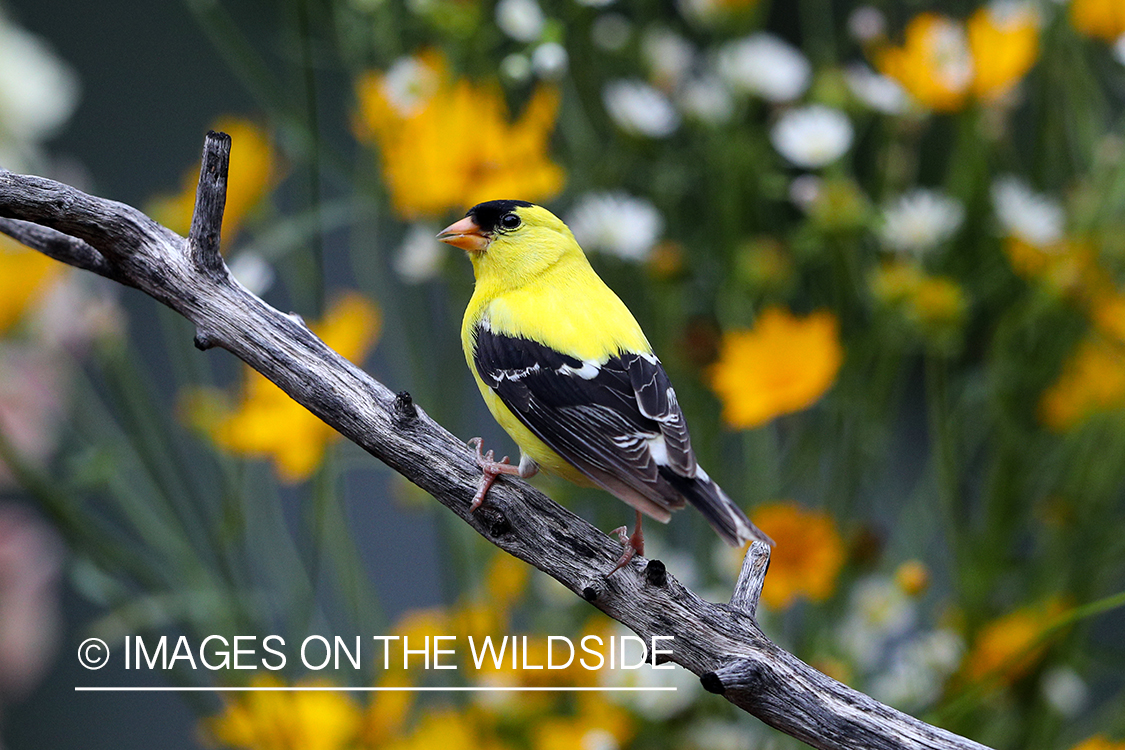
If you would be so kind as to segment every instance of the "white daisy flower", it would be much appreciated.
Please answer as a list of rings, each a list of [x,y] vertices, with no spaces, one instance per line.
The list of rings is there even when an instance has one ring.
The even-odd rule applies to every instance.
[[[712,124],[720,124],[730,120],[734,112],[734,104],[729,90],[717,76],[706,74],[687,80],[679,90],[676,97],[678,105],[684,114],[701,122]]]
[[[792,180],[789,187],[789,198],[795,205],[804,211],[809,211],[820,197],[823,186],[823,180],[819,176],[807,173],[799,175]]]
[[[500,64],[500,72],[503,77],[515,83],[523,83],[530,79],[532,72],[532,63],[525,54],[519,53],[512,53],[503,58]]]
[[[661,87],[672,88],[678,85],[684,78],[693,65],[695,57],[695,48],[687,39],[668,29],[661,27],[649,28],[641,37],[641,53],[652,79]]]
[[[975,74],[973,58],[968,43],[967,36],[962,25],[944,17],[940,17],[930,26],[928,46],[932,49],[932,58],[936,64],[931,75],[941,81],[945,88],[954,91],[964,91],[971,83]]]
[[[880,700],[896,707],[910,709],[930,703],[939,696],[942,688],[948,678],[959,666],[965,650],[964,640],[956,633],[946,628],[927,632],[911,639],[897,647],[889,657],[887,670],[874,678],[871,683],[871,694]]]
[[[415,114],[422,109],[436,90],[439,84],[437,73],[416,57],[402,57],[393,63],[381,80],[381,92],[398,114],[405,117]]]
[[[871,109],[885,114],[896,115],[904,113],[910,105],[909,96],[899,83],[893,79],[875,72],[864,63],[856,63],[847,67],[845,74],[845,80],[852,94],[860,101]]]
[[[591,38],[595,45],[606,52],[621,52],[629,42],[633,33],[633,24],[624,16],[617,13],[606,13],[599,16],[594,22],[591,28]]]
[[[1034,3],[1027,0],[992,0],[986,7],[993,23],[1010,30],[1030,22],[1038,26],[1042,26],[1043,18],[1039,9]]]
[[[1063,717],[1070,719],[1076,718],[1089,701],[1089,690],[1086,684],[1075,670],[1068,666],[1059,666],[1050,669],[1044,673],[1040,683],[1040,689],[1048,705]]]
[[[839,110],[822,105],[815,104],[786,111],[770,128],[770,141],[778,152],[791,163],[802,168],[813,169],[825,166],[839,159],[852,146],[854,130],[847,116]]]
[[[527,43],[535,41],[539,38],[546,24],[546,18],[536,0],[500,0],[495,7],[495,13],[496,23],[503,32],[516,41]]]
[[[736,722],[714,718],[707,718],[693,722],[685,733],[685,739],[689,742],[687,746],[695,750],[752,750],[759,745],[753,734],[749,733],[745,727]]]
[[[937,191],[919,188],[901,196],[883,210],[883,223],[880,233],[883,243],[891,250],[906,253],[922,254],[948,239],[956,233],[964,219],[964,207],[958,200]]]
[[[607,730],[602,728],[595,728],[585,731],[578,739],[578,750],[620,750],[620,744],[615,736]]]
[[[667,97],[661,92],[643,81],[620,79],[607,83],[603,91],[603,101],[609,115],[620,128],[628,133],[655,138],[666,137],[676,130],[680,123],[679,115]]]
[[[40,38],[9,22],[0,13],[0,146],[11,140],[11,151],[34,150],[38,143],[54,135],[73,113],[77,105],[79,96],[79,81],[75,74]],[[8,168],[19,168],[14,159],[3,165]]]
[[[649,201],[619,192],[607,193],[593,193],[583,196],[571,210],[566,221],[580,245],[588,251],[600,250],[627,260],[642,261],[646,259],[663,232],[663,219],[659,211]]]
[[[247,289],[255,295],[261,296],[272,286],[275,280],[275,273],[272,265],[263,258],[259,253],[251,251],[242,251],[235,256],[229,265],[229,270],[232,276]]]
[[[886,28],[886,20],[884,14],[876,7],[865,5],[854,9],[848,17],[847,26],[849,33],[853,39],[862,44],[870,43],[884,36]]]
[[[414,224],[408,230],[392,261],[392,267],[405,282],[412,284],[422,283],[434,278],[439,272],[445,256],[445,245],[435,240],[439,228],[428,224]]]
[[[652,646],[651,641],[643,643],[629,629],[617,624],[611,637],[617,639],[619,645],[615,660],[615,668],[608,668],[608,646],[602,650],[607,656],[607,667],[598,671],[599,682],[608,687],[629,687],[640,688],[673,687],[678,689],[667,691],[644,690],[612,692],[609,696],[610,700],[630,708],[651,721],[666,721],[688,709],[696,699],[699,681],[692,673],[678,665],[667,664],[655,669],[652,665],[653,656],[646,650]],[[657,641],[656,647],[661,650],[673,649],[673,641]],[[630,666],[640,663],[644,655],[648,657],[643,666],[636,668],[620,668],[622,664]]]
[[[1113,47],[1113,53],[1116,59],[1123,65],[1125,65],[1125,33],[1116,40],[1116,41]]]
[[[547,42],[536,47],[531,56],[531,67],[540,78],[551,80],[559,79],[566,73],[569,62],[568,53],[562,45],[556,42]]]
[[[1046,195],[1036,193],[1021,179],[1010,174],[996,179],[991,188],[991,197],[997,217],[1005,232],[1035,246],[1042,247],[1051,245],[1063,238],[1065,215],[1061,204]]]
[[[767,33],[758,33],[724,45],[718,52],[717,64],[719,73],[732,89],[761,96],[771,102],[790,102],[801,96],[810,85],[812,69],[810,63],[800,51],[778,37]]]
[[[891,641],[906,634],[914,625],[917,615],[914,604],[890,576],[870,576],[857,584],[853,590],[850,599],[849,611],[839,628],[837,638],[843,650],[861,669],[871,669],[881,659]]]

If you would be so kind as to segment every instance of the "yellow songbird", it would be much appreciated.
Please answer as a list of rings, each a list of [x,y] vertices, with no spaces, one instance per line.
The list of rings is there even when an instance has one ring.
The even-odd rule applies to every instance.
[[[625,528],[617,530],[626,549],[613,573],[643,549],[642,513],[663,522],[690,501],[726,542],[738,546],[753,538],[772,543],[697,464],[684,417],[668,377],[637,322],[615,293],[597,276],[567,226],[546,209],[522,200],[495,200],[479,204],[437,236],[439,240],[468,251],[477,282],[463,320],[462,339],[466,359],[490,412],[521,448],[518,467],[482,452],[480,438],[473,438],[484,476],[471,508],[477,509],[498,474],[533,475],[541,468],[584,486],[600,486],[637,510],[635,534],[627,537]]]

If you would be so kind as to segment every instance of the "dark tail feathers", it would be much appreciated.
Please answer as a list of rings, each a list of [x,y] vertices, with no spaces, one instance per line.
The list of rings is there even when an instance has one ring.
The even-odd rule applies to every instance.
[[[696,508],[700,511],[717,533],[731,546],[740,546],[751,540],[761,541],[771,546],[775,545],[774,541],[751,522],[744,513],[702,469],[698,467],[695,478],[687,478],[677,475],[670,471],[661,471],[662,475]]]

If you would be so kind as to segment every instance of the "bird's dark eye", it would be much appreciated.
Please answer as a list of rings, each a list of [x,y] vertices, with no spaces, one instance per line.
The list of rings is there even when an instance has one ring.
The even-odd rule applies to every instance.
[[[514,213],[508,213],[501,217],[500,222],[501,228],[505,230],[513,230],[519,227],[522,222],[519,216]]]

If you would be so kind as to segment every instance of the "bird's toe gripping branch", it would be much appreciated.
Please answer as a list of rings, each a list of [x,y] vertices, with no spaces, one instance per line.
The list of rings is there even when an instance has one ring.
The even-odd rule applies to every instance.
[[[614,568],[606,574],[607,578],[615,573],[626,565],[637,555],[644,555],[644,539],[642,529],[643,516],[640,511],[636,511],[636,526],[632,535],[628,534],[627,526],[618,527],[614,532],[624,546],[622,554]]]
[[[494,451],[490,450],[485,453],[483,449],[483,438],[475,437],[468,441],[469,446],[475,448],[477,461],[482,471],[482,477],[477,491],[470,506],[470,512],[474,512],[482,505],[489,490],[497,477],[504,474],[526,477],[520,466],[510,464],[509,456],[505,456],[498,461],[494,457]]]

